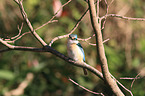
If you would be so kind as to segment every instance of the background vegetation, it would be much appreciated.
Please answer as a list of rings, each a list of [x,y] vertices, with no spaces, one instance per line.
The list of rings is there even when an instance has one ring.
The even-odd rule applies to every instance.
[[[27,74],[31,72],[35,75],[32,81],[25,89],[23,96],[93,96],[92,94],[85,91],[72,83],[68,81],[68,77],[70,77],[81,85],[93,91],[106,93],[107,88],[102,81],[98,78],[94,77],[93,73],[88,75],[89,76],[84,76],[81,69],[70,65],[58,58],[51,54],[47,53],[40,53],[16,51],[10,51],[8,52],[0,53],[0,95],[2,95],[6,92],[13,89],[17,88],[20,83],[25,79]],[[132,88],[131,89],[131,84],[133,80],[121,80],[118,78],[125,77],[136,77],[145,67],[145,31],[145,25],[144,21],[131,21],[115,18],[108,18],[106,22],[105,27],[102,31],[103,33],[104,40],[109,38],[110,40],[104,44],[108,61],[110,72],[123,84],[133,92],[134,96],[145,96],[145,89],[144,78],[136,80]],[[56,23],[52,23],[36,31],[48,44],[54,37],[61,35],[67,34],[73,28],[77,21],[81,16],[87,8],[87,3],[82,0],[73,0],[63,8],[63,13],[61,17],[55,19],[60,20]],[[20,11],[17,4],[12,0],[0,0],[0,37],[9,38],[18,34],[17,26],[20,25],[23,21]],[[27,15],[35,29],[51,19],[52,16],[54,15],[53,10],[52,0],[24,0],[23,2],[25,10],[27,13]],[[144,6],[145,2],[142,0],[115,0],[112,4],[109,9],[109,13],[113,13],[125,16],[132,17],[138,17],[145,18],[145,13],[144,15],[145,8]],[[78,37],[83,38],[87,38],[92,36],[93,31],[90,22],[89,15],[88,13],[73,34],[78,34]],[[80,41],[84,49],[86,57],[86,63],[90,64],[100,70],[100,66],[96,59],[96,53],[95,55],[96,47],[92,46],[85,42]],[[14,43],[15,45],[30,46],[40,46],[39,41],[38,43],[32,35],[28,34],[22,38]],[[66,39],[62,39],[55,42],[52,46],[53,48],[66,55],[67,55],[66,48]],[[102,0],[101,5],[100,12],[101,12],[100,16],[104,15],[106,11],[106,6],[103,0]],[[29,31],[29,30],[24,22],[23,32]],[[93,38],[88,42],[95,43],[95,38]],[[68,0],[61,0],[63,5]],[[0,49],[5,48],[1,43],[0,45]],[[144,72],[138,76],[144,77]],[[111,2],[110,0],[107,2]]]

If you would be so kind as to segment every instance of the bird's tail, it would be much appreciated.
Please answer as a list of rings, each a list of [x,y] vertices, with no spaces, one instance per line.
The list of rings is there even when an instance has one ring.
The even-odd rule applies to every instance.
[[[83,68],[84,74],[85,75],[89,74],[87,73],[87,69]]]

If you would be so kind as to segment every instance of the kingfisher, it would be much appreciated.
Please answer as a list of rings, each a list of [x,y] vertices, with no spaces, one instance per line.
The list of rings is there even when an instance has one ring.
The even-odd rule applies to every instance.
[[[82,47],[77,38],[77,35],[76,34],[73,34],[69,35],[69,37],[67,43],[67,48],[68,56],[74,60],[74,61],[85,62],[85,56],[84,51]],[[85,75],[87,75],[87,69],[83,68],[84,74]]]

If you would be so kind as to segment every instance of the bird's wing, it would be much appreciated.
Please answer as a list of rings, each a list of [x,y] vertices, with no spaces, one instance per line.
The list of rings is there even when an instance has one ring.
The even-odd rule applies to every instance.
[[[83,54],[83,61],[85,61],[85,56],[83,48],[80,43],[76,44],[78,45]]]

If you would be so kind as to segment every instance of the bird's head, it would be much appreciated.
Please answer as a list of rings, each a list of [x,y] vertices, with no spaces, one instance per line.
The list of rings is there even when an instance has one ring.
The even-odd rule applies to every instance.
[[[77,40],[77,35],[76,34],[72,34],[68,36],[70,37],[69,38],[72,40]]]
[[[76,44],[80,42],[77,40],[77,35],[75,34],[71,34],[70,36],[69,34],[69,39],[70,43],[76,43]]]

